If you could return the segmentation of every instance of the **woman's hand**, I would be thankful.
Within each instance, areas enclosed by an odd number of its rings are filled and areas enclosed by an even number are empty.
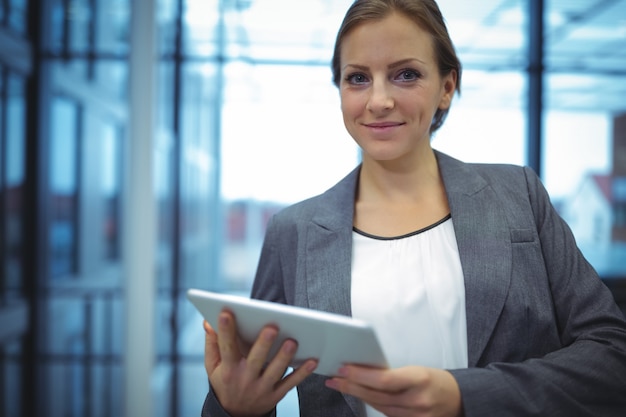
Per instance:
[[[462,415],[461,396],[458,386],[452,374],[444,370],[416,366],[394,369],[377,369],[352,365],[346,365],[339,370],[339,376],[325,381],[328,387],[359,398],[379,411],[389,417],[458,417]]]
[[[315,370],[318,361],[309,360],[287,376],[283,377],[297,349],[297,343],[293,340],[286,340],[273,358],[268,358],[269,351],[278,335],[278,328],[271,326],[265,326],[247,354],[243,353],[238,339],[236,323],[233,314],[227,311],[222,311],[218,319],[218,333],[204,320],[205,338],[205,368],[212,388],[222,407],[233,417],[246,416],[260,416],[272,410],[285,395]]]

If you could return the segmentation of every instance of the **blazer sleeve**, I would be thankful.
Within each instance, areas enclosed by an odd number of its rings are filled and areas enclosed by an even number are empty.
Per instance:
[[[626,411],[626,323],[610,292],[578,249],[571,231],[552,206],[547,192],[533,171],[525,167],[527,190],[547,275],[561,347],[541,357],[531,358],[519,363],[491,362],[478,367],[451,371],[460,387],[466,417],[491,415],[506,416],[623,416]],[[519,341],[523,343],[538,343],[531,341]]]
[[[206,397],[201,413],[201,417],[231,417],[226,411],[224,411],[219,402],[211,390]],[[276,417],[276,410],[272,411],[263,417]]]

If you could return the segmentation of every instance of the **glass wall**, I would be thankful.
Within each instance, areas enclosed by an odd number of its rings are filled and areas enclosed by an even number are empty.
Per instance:
[[[0,416],[123,416],[125,372],[134,372],[133,364],[124,365],[124,282],[124,232],[123,215],[129,123],[130,0],[0,1],[0,335]],[[155,257],[155,364],[150,384],[154,394],[154,416],[198,416],[208,385],[203,365],[203,333],[199,316],[184,296],[189,287],[248,295],[268,219],[286,205],[323,192],[359,164],[358,149],[343,127],[338,91],[331,83],[330,61],[336,30],[352,0],[157,0],[158,74],[154,150],[144,157],[152,162],[157,211]],[[461,95],[455,98],[447,122],[433,140],[433,147],[465,161],[528,164],[529,119],[540,114],[543,124],[540,172],[560,212],[570,223],[583,250],[618,297],[626,298],[626,83],[625,27],[626,1],[573,2],[547,1],[545,12],[544,103],[536,108],[529,106],[530,2],[525,0],[439,1],[464,68]],[[297,401],[293,392],[279,406],[280,415],[297,416]]]
[[[122,414],[123,398],[122,348],[123,344],[123,280],[121,260],[121,206],[124,149],[127,121],[128,62],[130,1],[53,1],[37,3],[30,12],[39,16],[41,45],[38,38],[33,41],[41,55],[35,57],[39,70],[38,93],[34,98],[42,123],[37,135],[38,146],[49,151],[42,154],[38,169],[45,169],[38,187],[44,191],[39,217],[45,230],[40,236],[46,239],[43,256],[45,268],[37,280],[35,293],[43,320],[38,331],[37,377],[39,381],[35,411],[52,416],[108,416]]]
[[[26,172],[27,87],[30,64],[29,58],[19,46],[25,42],[27,27],[27,16],[28,0],[6,1],[0,5],[0,415],[13,416],[23,415],[24,410],[22,401],[16,401],[26,393],[24,375],[29,364],[24,354],[27,350],[25,341],[28,330],[28,307],[27,298],[28,286],[25,269],[25,263],[28,259],[25,236],[26,218],[24,213],[27,209],[26,196]]]
[[[0,64],[0,415],[19,415],[22,407],[12,399],[20,396],[22,392],[21,379],[24,364],[23,353],[23,336],[26,331],[26,308],[24,298],[24,263],[25,259],[24,248],[24,220],[25,148],[25,122],[26,102],[25,77]]]
[[[461,2],[453,0],[441,0],[439,4],[463,67],[461,83],[461,94],[454,99],[447,121],[433,139],[433,147],[467,162],[488,162],[526,164],[527,113],[528,9],[527,2],[521,0],[502,2]]]
[[[546,12],[546,99],[543,162],[544,180],[562,215],[571,227],[585,256],[607,281],[626,276],[626,237],[624,225],[624,205],[626,198],[623,185],[626,181],[626,100],[626,54],[623,47],[626,43],[626,2],[622,1],[597,3],[589,2],[570,4],[565,7],[558,2],[548,0]]]

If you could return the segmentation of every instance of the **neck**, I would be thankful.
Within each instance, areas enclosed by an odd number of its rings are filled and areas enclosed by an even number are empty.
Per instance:
[[[400,162],[364,160],[361,168],[359,188],[359,201],[381,200],[403,202],[418,202],[443,192],[443,183],[439,171],[435,154],[432,150],[421,155],[419,161]]]

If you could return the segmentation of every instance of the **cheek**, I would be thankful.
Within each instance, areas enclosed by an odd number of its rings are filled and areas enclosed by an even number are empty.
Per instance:
[[[354,117],[361,113],[365,107],[359,98],[353,94],[343,94],[340,96],[341,104],[341,110],[345,120],[351,118],[349,117]]]

